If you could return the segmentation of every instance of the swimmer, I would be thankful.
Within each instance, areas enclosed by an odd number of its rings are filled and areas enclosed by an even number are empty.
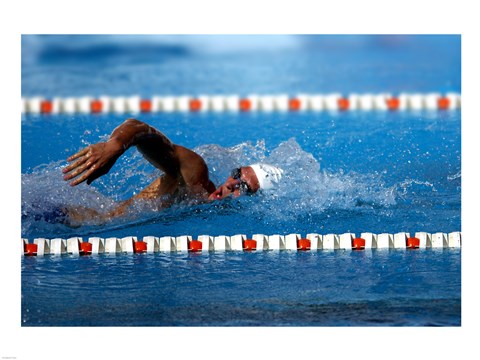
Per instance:
[[[108,141],[93,144],[81,150],[67,159],[70,164],[63,169],[64,181],[70,181],[70,186],[75,186],[85,182],[89,185],[98,178],[108,173],[119,157],[128,149],[133,146],[152,164],[164,173],[139,193],[127,200],[120,203],[107,217],[112,217],[124,214],[128,207],[137,200],[168,199],[162,202],[162,206],[166,207],[177,200],[194,199],[202,201],[220,200],[230,196],[237,197],[244,194],[253,194],[263,189],[272,189],[281,178],[283,170],[274,166],[262,163],[245,166],[232,170],[231,174],[222,185],[217,188],[209,178],[208,168],[203,158],[192,150],[174,143],[158,130],[141,121],[134,119],[128,119],[112,132]],[[68,215],[78,221],[100,215],[93,209],[68,209]]]

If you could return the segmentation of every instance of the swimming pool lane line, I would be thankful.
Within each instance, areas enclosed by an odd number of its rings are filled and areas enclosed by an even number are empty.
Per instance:
[[[461,108],[461,94],[453,92],[443,94],[439,93],[401,93],[394,95],[389,93],[371,94],[358,94],[354,93],[346,95],[340,93],[318,94],[299,94],[294,96],[284,95],[250,95],[246,96],[232,95],[208,95],[152,96],[148,98],[137,96],[120,96],[114,97],[106,96],[94,97],[90,96],[76,97],[54,97],[50,98],[39,96],[22,98],[22,114],[104,114],[108,113],[127,114],[168,112],[204,112],[208,111],[219,112],[229,111],[234,112],[270,112],[274,111],[287,112],[310,111],[316,112],[325,111],[381,111],[456,110]]]
[[[146,236],[142,240],[138,240],[136,236],[129,236],[121,238],[111,237],[105,239],[98,237],[89,237],[87,242],[80,237],[74,237],[66,239],[58,238],[51,239],[43,238],[35,238],[31,244],[26,238],[21,238],[22,254],[26,256],[63,255],[69,254],[76,255],[137,253],[175,252],[240,251],[259,251],[280,250],[303,251],[336,250],[346,250],[350,251],[380,249],[432,249],[461,248],[461,232],[439,233],[416,232],[414,237],[406,232],[391,234],[387,233],[375,234],[366,232],[357,237],[352,233],[322,235],[315,233],[311,233],[302,238],[300,234],[276,235],[253,234],[249,239],[244,233],[231,236],[219,236],[201,235],[194,239],[191,235],[187,235],[175,237],[167,236],[162,237]]]

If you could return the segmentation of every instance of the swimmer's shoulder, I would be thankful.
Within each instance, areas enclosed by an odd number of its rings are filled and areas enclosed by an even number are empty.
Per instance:
[[[180,145],[175,145],[175,152],[180,164],[180,172],[186,184],[190,186],[201,185],[205,190],[210,190],[214,184],[210,181],[209,176],[209,172],[208,167],[203,157],[198,154],[192,150],[187,148]]]

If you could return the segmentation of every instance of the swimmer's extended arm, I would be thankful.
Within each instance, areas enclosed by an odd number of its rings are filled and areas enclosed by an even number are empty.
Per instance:
[[[132,146],[136,146],[139,151],[143,154],[145,158],[155,166],[163,171],[167,177],[174,179],[179,176],[181,169],[181,160],[178,155],[183,153],[176,150],[177,146],[170,141],[166,136],[156,129],[140,121],[133,119],[128,119],[114,130],[107,142],[100,142],[89,146],[81,150],[66,160],[72,163],[63,169],[64,177],[66,181],[73,179],[69,184],[73,186],[77,185],[85,181],[89,184],[96,179],[109,172],[109,171],[116,161],[126,150]]]

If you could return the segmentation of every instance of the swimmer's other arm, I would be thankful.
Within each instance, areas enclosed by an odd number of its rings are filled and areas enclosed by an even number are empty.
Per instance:
[[[115,129],[107,142],[100,142],[89,146],[81,150],[66,160],[72,163],[63,169],[65,181],[71,180],[70,185],[75,186],[85,181],[89,184],[101,176],[108,173],[119,157],[131,146],[135,146],[149,162],[164,172],[164,175],[158,178],[137,195],[130,199],[121,203],[117,210],[109,215],[114,216],[121,215],[132,202],[137,199],[150,199],[169,194],[173,194],[181,187],[187,189],[191,195],[205,197],[216,188],[209,178],[208,168],[203,158],[190,149],[175,144],[158,130],[136,119],[128,119]]]
[[[163,134],[154,128],[140,121],[133,119],[128,119],[115,129],[107,142],[100,142],[89,146],[81,150],[67,159],[67,161],[72,163],[63,169],[64,176],[64,180],[68,181],[74,179],[69,184],[75,186],[85,181],[89,184],[96,179],[108,173],[119,157],[128,149],[132,146],[137,146],[137,149],[154,165],[170,176],[176,177],[179,171],[179,162],[175,154],[175,145]]]

